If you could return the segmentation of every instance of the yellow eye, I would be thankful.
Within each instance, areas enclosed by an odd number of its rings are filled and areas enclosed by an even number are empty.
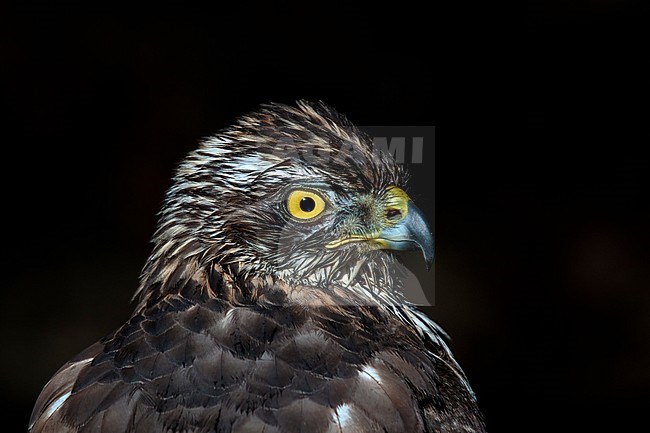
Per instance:
[[[325,201],[317,194],[309,191],[301,190],[295,190],[290,193],[286,203],[288,212],[295,218],[302,220],[307,220],[315,218],[323,212],[325,208]]]

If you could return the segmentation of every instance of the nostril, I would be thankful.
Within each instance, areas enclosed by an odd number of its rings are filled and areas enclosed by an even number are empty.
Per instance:
[[[386,218],[389,219],[395,219],[401,216],[401,211],[398,209],[388,209],[386,212]]]

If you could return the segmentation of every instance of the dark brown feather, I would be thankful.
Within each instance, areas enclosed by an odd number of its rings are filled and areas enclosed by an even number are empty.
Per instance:
[[[102,433],[159,431],[236,432],[245,431],[318,432],[339,431],[338,423],[344,423],[340,431],[380,432],[457,431],[451,427],[460,418],[473,431],[482,431],[474,401],[465,397],[466,392],[455,373],[437,358],[424,355],[430,348],[410,330],[391,321],[376,310],[365,308],[321,308],[292,317],[293,306],[269,308],[234,306],[224,300],[217,309],[175,295],[178,299],[167,298],[143,310],[122,328],[81,356],[95,356],[95,360],[79,370],[62,369],[45,389],[73,389],[72,394],[45,426],[35,423],[32,432],[48,432],[68,428],[81,433],[93,431]],[[59,394],[55,392],[35,409],[36,419],[50,400]]]

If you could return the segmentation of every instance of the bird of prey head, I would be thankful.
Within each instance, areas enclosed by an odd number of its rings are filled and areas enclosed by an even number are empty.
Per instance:
[[[371,139],[326,105],[301,102],[295,107],[272,104],[240,119],[235,125],[204,141],[180,166],[163,205],[152,254],[144,268],[137,294],[138,304],[127,322],[63,366],[47,384],[35,404],[29,429],[33,433],[130,433],[157,432],[232,433],[255,432],[278,433],[373,433],[485,432],[472,390],[446,344],[442,330],[402,297],[392,250],[420,249],[428,265],[432,260],[433,240],[425,219],[404,190],[405,174],[390,156],[373,147]]]
[[[386,299],[400,296],[398,292],[385,290],[398,282],[394,257],[385,250],[420,249],[429,267],[433,256],[433,239],[422,214],[404,191],[405,173],[392,157],[373,145],[372,140],[344,117],[325,105],[299,102],[297,107],[274,104],[241,118],[234,126],[207,140],[182,163],[166,198],[159,227],[154,239],[155,250],[144,272],[140,295],[143,300],[171,285],[183,273],[216,262],[229,272],[239,277],[275,277],[289,285],[332,290],[338,288],[342,298],[338,302],[370,302],[381,296]],[[383,293],[375,293],[382,287]]]

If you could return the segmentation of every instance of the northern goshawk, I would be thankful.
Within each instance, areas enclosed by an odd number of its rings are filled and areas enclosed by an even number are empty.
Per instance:
[[[372,145],[372,140],[340,114],[322,103],[300,102],[294,107],[274,103],[242,117],[231,127],[206,140],[182,162],[167,193],[153,241],[154,249],[144,268],[136,295],[137,305],[129,321],[65,364],[44,388],[33,411],[29,428],[32,433],[211,432],[359,433],[364,432],[484,432],[484,427],[473,393],[462,370],[454,360],[440,328],[404,298],[394,250],[420,249],[429,265],[433,256],[433,238],[422,214],[405,192],[405,172],[389,155]]]

